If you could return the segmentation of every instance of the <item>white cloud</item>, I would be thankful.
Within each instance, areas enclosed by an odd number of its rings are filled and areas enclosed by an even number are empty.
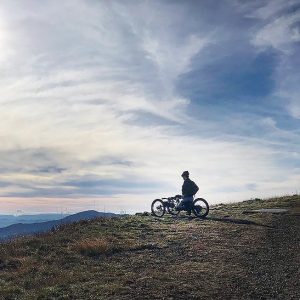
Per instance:
[[[56,191],[61,200],[70,193],[73,197],[81,197],[83,202],[90,196],[101,197],[78,187],[65,184],[81,178],[95,180],[132,180],[132,185],[121,191],[115,185],[115,197],[136,208],[146,207],[156,191],[150,188],[135,187],[134,183],[159,181],[165,186],[156,193],[179,193],[181,182],[180,173],[187,168],[201,187],[201,193],[215,202],[253,196],[253,190],[246,190],[257,182],[261,182],[256,191],[258,195],[272,193],[271,185],[266,190],[264,183],[280,181],[282,171],[275,162],[279,154],[262,141],[252,141],[245,138],[227,140],[227,136],[208,138],[196,131],[193,135],[187,133],[186,128],[189,124],[198,125],[194,128],[206,128],[207,124],[203,120],[192,119],[188,111],[190,100],[182,96],[176,88],[176,82],[180,76],[193,68],[193,59],[201,54],[212,42],[210,32],[194,32],[187,27],[189,18],[183,4],[160,2],[133,2],[124,6],[124,2],[86,1],[62,1],[59,5],[51,1],[16,4],[8,1],[2,4],[3,26],[9,39],[10,59],[0,67],[6,78],[0,81],[1,96],[0,103],[0,169],[5,170],[0,176],[0,182],[12,184],[0,189],[0,195],[31,192]],[[284,189],[294,188],[296,180],[285,178]],[[263,124],[277,130],[276,123],[267,118]],[[160,121],[148,122],[137,122],[145,116]],[[114,159],[130,163],[111,163]]]
[[[245,7],[246,5],[246,12],[248,16],[256,18],[259,18],[263,20],[267,20],[273,17],[276,17],[280,12],[285,11],[288,9],[292,8],[293,6],[298,4],[298,0],[274,0],[270,1],[258,1],[251,3],[252,2],[248,3],[246,1]],[[253,11],[252,10],[249,14],[249,6],[253,5],[254,6]]]
[[[263,47],[267,47],[271,46],[284,52],[288,52],[292,51],[291,46],[292,43],[300,41],[299,27],[297,27],[297,24],[300,20],[300,12],[290,15],[284,15],[273,20],[267,23],[262,29],[258,31],[254,38],[253,42],[256,46]]]
[[[289,112],[294,118],[300,118],[299,77],[299,59],[298,59],[300,36],[300,14],[299,9],[293,9],[298,3],[298,1],[287,1],[280,0],[276,1],[270,1],[265,5],[254,11],[250,16],[264,20],[263,25],[255,33],[252,43],[260,49],[271,47],[280,53],[280,59],[277,67],[276,72],[273,76],[276,81],[277,85],[275,96],[280,98],[283,104]]]

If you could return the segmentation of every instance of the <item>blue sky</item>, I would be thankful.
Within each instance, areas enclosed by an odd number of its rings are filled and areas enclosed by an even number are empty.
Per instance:
[[[35,0],[15,1],[3,0],[0,4],[0,139],[0,192],[1,212],[32,212],[65,210],[76,211],[91,208],[131,212],[148,209],[152,199],[180,193],[182,181],[180,173],[187,169],[200,188],[199,194],[213,203],[243,200],[249,198],[298,193],[300,189],[300,55],[300,2],[279,0],[267,1],[240,1],[236,0],[212,1],[39,1]]]

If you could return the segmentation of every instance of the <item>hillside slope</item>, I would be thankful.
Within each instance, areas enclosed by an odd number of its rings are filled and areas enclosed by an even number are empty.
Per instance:
[[[35,233],[40,233],[47,232],[54,228],[63,224],[67,224],[81,220],[92,219],[99,217],[112,217],[117,215],[113,213],[109,213],[99,212],[92,210],[88,210],[64,217],[64,218],[58,220],[54,220],[43,222],[36,222],[27,224],[21,223],[14,224],[0,229],[0,241],[12,238],[16,236],[20,236],[31,235]]]
[[[299,277],[300,245],[300,195],[266,200],[255,200],[227,205],[219,205],[214,208],[207,219],[203,220],[181,216],[175,218],[167,216],[162,218],[131,216],[107,219],[102,218],[66,225],[55,232],[34,237],[23,238],[0,246],[0,299],[205,299],[300,299]],[[278,214],[264,213],[251,213],[252,209],[275,208],[288,208],[287,212]]]

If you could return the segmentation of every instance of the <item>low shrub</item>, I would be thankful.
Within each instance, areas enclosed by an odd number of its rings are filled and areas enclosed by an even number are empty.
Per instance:
[[[85,239],[76,243],[75,245],[75,249],[79,252],[84,255],[91,256],[98,256],[102,254],[106,254],[112,250],[111,246],[108,240],[104,238],[98,238],[96,239]]]

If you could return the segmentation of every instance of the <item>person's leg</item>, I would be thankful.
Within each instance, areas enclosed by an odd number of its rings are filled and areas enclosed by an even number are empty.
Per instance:
[[[187,201],[185,202],[187,213],[189,216],[191,215],[192,203],[191,201]]]
[[[190,215],[191,215],[191,211],[193,202],[193,196],[186,196],[184,197],[182,202],[184,202],[185,208],[187,210],[187,214]]]
[[[185,202],[183,199],[177,207],[176,210],[180,211],[185,210],[186,205],[185,207]]]

